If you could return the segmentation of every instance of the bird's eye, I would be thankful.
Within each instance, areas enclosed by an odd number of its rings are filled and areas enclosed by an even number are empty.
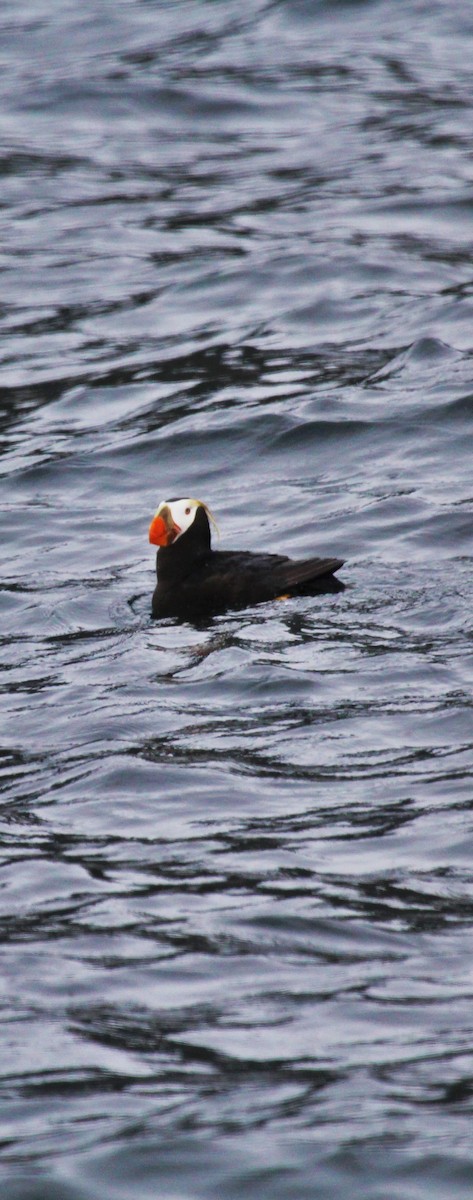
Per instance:
[[[190,514],[191,510],[190,506],[185,509],[185,514],[188,515]]]

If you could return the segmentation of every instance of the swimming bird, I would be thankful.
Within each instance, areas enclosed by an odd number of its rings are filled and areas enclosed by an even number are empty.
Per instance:
[[[160,503],[149,527],[149,542],[159,547],[156,560],[157,583],[152,600],[152,614],[153,618],[176,617],[192,620],[205,618],[230,609],[238,609],[262,602],[297,594],[312,594],[322,591],[342,590],[343,586],[333,575],[344,564],[340,558],[312,558],[297,561],[283,555],[243,551],[216,551],[211,548],[210,522],[217,525],[206,504],[194,498],[175,498]]]

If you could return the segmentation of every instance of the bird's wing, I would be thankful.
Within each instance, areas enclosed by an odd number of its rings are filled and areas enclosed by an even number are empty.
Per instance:
[[[282,586],[289,589],[311,581],[326,575],[331,575],[343,565],[344,561],[337,558],[321,558],[315,557],[307,560],[297,561],[286,560],[278,569],[277,574]]]

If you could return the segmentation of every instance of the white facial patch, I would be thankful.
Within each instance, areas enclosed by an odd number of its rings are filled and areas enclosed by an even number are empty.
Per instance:
[[[180,531],[173,541],[177,541],[179,537],[188,530],[194,521],[197,510],[199,506],[199,501],[189,498],[170,501],[163,501],[159,506],[156,515],[158,515],[165,506],[168,509],[175,525],[178,526]]]

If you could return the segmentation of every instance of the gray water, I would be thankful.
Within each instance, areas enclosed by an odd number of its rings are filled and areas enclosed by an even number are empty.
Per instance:
[[[327,3],[311,0],[126,0],[121,1],[4,0],[0,11],[2,588],[1,1151],[2,1199],[29,1200],[467,1200],[473,1181],[472,774],[473,14],[463,0]],[[345,557],[343,593],[281,601],[227,614],[201,626],[149,619],[155,564],[146,529],[159,500],[195,494],[212,506],[225,547]]]

